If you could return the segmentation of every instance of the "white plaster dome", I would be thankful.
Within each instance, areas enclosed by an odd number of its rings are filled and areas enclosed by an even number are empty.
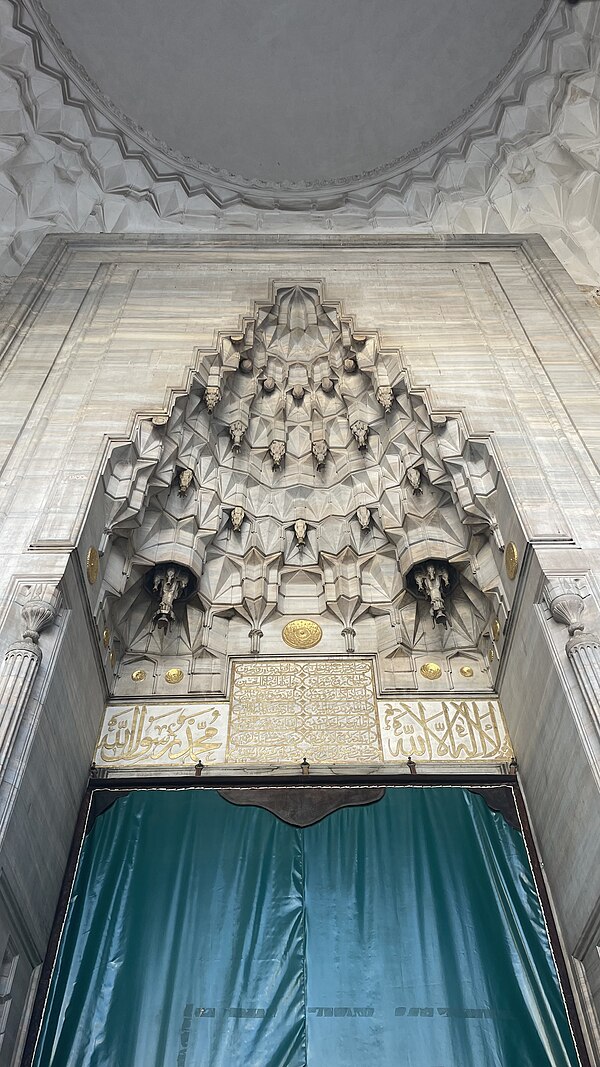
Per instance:
[[[467,125],[495,93],[499,95],[526,50],[534,45],[550,0],[471,0],[264,0],[252,3],[240,0],[172,0],[167,4],[154,0],[43,0],[55,29],[54,46],[70,73],[118,124],[190,168],[199,165],[222,178],[270,189],[349,186],[378,173],[384,173],[432,150],[463,125]]]

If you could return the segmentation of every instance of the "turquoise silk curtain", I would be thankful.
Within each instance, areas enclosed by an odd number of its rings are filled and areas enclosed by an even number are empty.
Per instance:
[[[577,1059],[540,908],[522,838],[478,796],[458,787],[389,788],[382,800],[369,806],[341,809],[307,830],[290,827],[260,808],[232,806],[212,790],[135,791],[115,802],[95,823],[83,847],[34,1061],[37,1067],[363,1067],[574,1067]]]

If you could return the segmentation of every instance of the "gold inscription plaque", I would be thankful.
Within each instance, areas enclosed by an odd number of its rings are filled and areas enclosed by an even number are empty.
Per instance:
[[[321,641],[322,637],[322,629],[319,624],[313,621],[304,619],[296,619],[286,624],[282,631],[282,636],[285,643],[292,648],[305,649],[313,647]]]
[[[172,668],[165,673],[165,680],[170,684],[176,684],[180,683],[184,679],[184,675],[183,671],[179,668]]]
[[[443,762],[452,761],[506,761],[512,758],[513,752],[500,706],[496,699],[480,700],[460,699],[444,700],[404,700],[379,703],[384,751],[384,759],[405,761],[409,756],[418,762],[425,761]]]
[[[382,754],[371,661],[355,660],[348,662],[332,659],[327,661],[313,660],[267,660],[237,663],[234,668],[226,763],[292,763],[299,765],[304,758],[312,764],[381,762]]]
[[[506,546],[505,551],[505,566],[507,574],[510,580],[514,580],[516,576],[518,568],[518,551],[516,546],[513,542],[509,542]]]
[[[92,546],[88,550],[86,558],[86,568],[88,581],[92,586],[97,581],[99,570],[99,556],[96,547]]]
[[[422,676],[430,680],[436,680],[440,678],[442,674],[442,669],[436,662],[429,662],[422,665],[420,669],[420,672]]]
[[[215,761],[217,752],[223,750],[226,709],[223,705],[143,705],[126,708],[107,708],[104,730],[98,745],[95,759],[99,766],[114,766],[194,764],[201,758],[204,762]]]

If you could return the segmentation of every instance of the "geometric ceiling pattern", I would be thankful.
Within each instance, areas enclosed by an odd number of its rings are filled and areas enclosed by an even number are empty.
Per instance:
[[[297,186],[275,192],[250,182],[242,187],[215,173],[191,173],[180,161],[149,150],[124,133],[87,98],[42,39],[43,27],[30,0],[0,0],[0,284],[9,285],[44,236],[52,232],[118,233],[123,232],[203,233],[222,232],[340,232],[541,233],[578,283],[596,287],[600,277],[600,3],[557,4],[540,41],[528,53],[496,101],[473,114],[467,127],[438,147],[388,173],[319,189]]]

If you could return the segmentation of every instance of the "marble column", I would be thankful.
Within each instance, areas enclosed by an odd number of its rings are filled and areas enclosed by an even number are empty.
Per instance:
[[[566,643],[566,652],[572,665],[587,706],[596,724],[600,728],[600,637],[594,634],[577,633]]]
[[[545,599],[555,621],[567,626],[569,637],[565,646],[565,650],[572,667],[586,705],[596,724],[600,729],[600,637],[596,634],[586,632],[583,617],[585,605],[583,594],[575,579],[563,578],[550,581],[545,590]]]
[[[21,610],[25,627],[22,638],[9,646],[0,665],[0,779],[4,773],[32,690],[42,657],[39,641],[40,633],[55,620],[60,601],[55,586],[27,586]]]

